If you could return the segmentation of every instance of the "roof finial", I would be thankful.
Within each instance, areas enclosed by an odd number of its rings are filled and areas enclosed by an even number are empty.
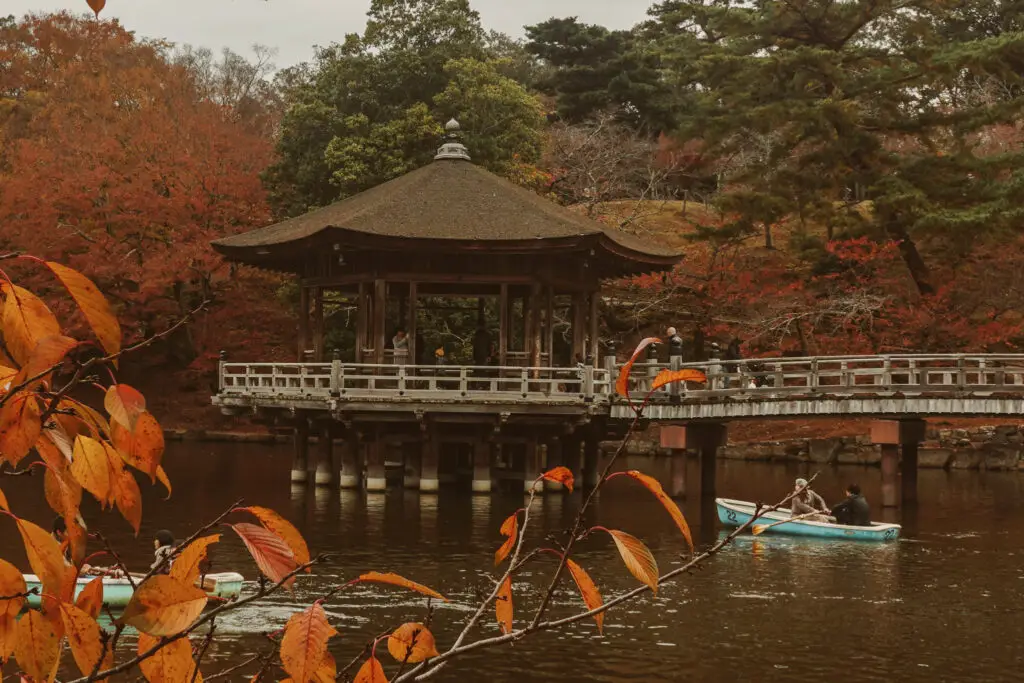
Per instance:
[[[461,127],[459,122],[453,118],[445,124],[446,137],[447,139],[438,151],[435,160],[461,160],[470,161],[471,159],[468,150],[461,142]]]

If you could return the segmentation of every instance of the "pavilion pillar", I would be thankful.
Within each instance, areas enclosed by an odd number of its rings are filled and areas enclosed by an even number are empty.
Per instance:
[[[439,465],[440,446],[437,432],[432,430],[426,434],[424,439],[421,443],[420,468],[420,491],[424,493],[436,493],[439,488],[439,477],[438,473]]]
[[[367,362],[364,358],[364,351],[368,346],[368,336],[369,304],[365,282],[360,282],[358,286],[357,303],[356,336],[355,363],[362,363]]]
[[[408,305],[408,309],[407,331],[409,353],[407,363],[414,365],[418,364],[418,360],[422,351],[418,346],[416,342],[418,321],[418,287],[416,282],[409,282]]]
[[[325,354],[324,341],[325,337],[324,322],[324,289],[321,287],[314,287],[312,293],[312,346],[314,353],[314,358],[315,362],[323,362],[325,358]]]
[[[294,449],[293,462],[291,470],[291,482],[303,482],[307,481],[308,455],[310,430],[308,421],[305,417],[301,417],[295,424],[294,435]]]
[[[510,330],[510,320],[509,289],[508,284],[500,284],[499,307],[499,367],[505,367],[509,364],[507,361],[508,357]]]
[[[374,363],[383,364],[385,355],[386,316],[387,284],[385,280],[379,278],[374,280],[373,297],[373,331],[372,336],[374,355]]]
[[[348,432],[341,448],[341,469],[339,479],[339,487],[348,489],[361,488],[363,468],[359,440],[355,432]]]
[[[575,292],[572,296],[572,355],[571,362],[585,362],[587,356],[586,343],[586,320],[588,311],[586,294],[583,292]]]
[[[545,333],[544,344],[547,354],[548,359],[545,365],[549,367],[555,367],[555,358],[553,346],[554,338],[554,303],[555,295],[553,287],[547,286],[544,290],[545,307],[544,316],[544,327]]]
[[[381,436],[378,432],[373,431],[366,443],[366,491],[371,492],[381,492],[387,489],[385,463],[385,451]]]
[[[336,478],[337,469],[333,447],[333,437],[331,423],[327,422],[322,425],[318,435],[319,457],[316,465],[314,479],[316,485],[328,486],[333,484]]]
[[[599,310],[600,295],[598,290],[592,290],[589,294],[589,313],[588,317],[589,331],[589,355],[593,360],[595,367],[599,364]]]
[[[305,361],[305,353],[308,347],[309,339],[309,310],[310,306],[309,289],[305,286],[300,284],[300,289],[298,318],[297,362],[301,363]]]
[[[524,491],[527,495],[533,492],[542,493],[544,489],[543,481],[537,481],[542,469],[540,454],[539,441],[535,438],[529,438],[526,443],[525,449],[524,468]]]
[[[527,340],[528,362],[529,366],[535,368],[540,367],[542,338],[541,317],[541,287],[539,283],[534,283],[531,287],[530,295],[527,300]]]
[[[473,493],[490,493],[492,487],[491,470],[491,445],[489,441],[481,435],[473,440],[473,470],[472,489]]]

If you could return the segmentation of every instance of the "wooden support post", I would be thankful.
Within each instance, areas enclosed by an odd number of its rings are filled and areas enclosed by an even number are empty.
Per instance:
[[[573,293],[572,300],[572,353],[571,364],[578,362],[585,362],[587,356],[586,341],[586,321],[588,312],[586,295],[581,292]]]
[[[901,446],[901,478],[902,500],[904,504],[912,504],[917,502],[918,490],[918,453],[919,445],[916,443],[906,443]]]
[[[511,334],[510,321],[509,288],[508,284],[501,284],[500,289],[499,314],[499,365],[506,368],[509,346],[509,339]]]
[[[364,363],[367,359],[364,358],[364,351],[368,346],[368,327],[370,303],[367,294],[365,282],[360,282],[358,286],[358,291],[356,329],[356,336],[355,363]]]
[[[528,494],[535,490],[538,494],[544,491],[543,481],[535,481],[541,473],[540,449],[537,438],[529,438],[525,445],[524,472],[524,492]]]
[[[296,482],[305,482],[307,478],[309,439],[310,430],[308,420],[304,417],[299,419],[296,423],[294,431],[294,451],[293,462],[291,472],[291,481]]]
[[[725,423],[695,423],[684,426],[666,426],[661,428],[660,433],[661,445],[673,451],[673,460],[677,459],[676,451],[695,450],[699,453],[700,461],[701,496],[706,499],[715,497],[717,453],[718,448],[727,445],[727,431]],[[682,461],[683,475],[682,485],[685,489],[685,458],[677,458]]]
[[[567,434],[560,437],[559,452],[562,464],[568,468],[572,473],[577,487],[583,486],[583,470],[582,441],[578,435],[574,434]]]
[[[439,488],[439,477],[438,473],[439,459],[439,450],[438,435],[435,431],[427,434],[421,444],[420,483],[420,491],[424,493],[436,493]]]
[[[372,432],[366,443],[366,491],[371,492],[381,492],[386,490],[385,450],[380,434]]]
[[[347,489],[360,488],[362,482],[363,466],[359,441],[356,433],[350,432],[346,437],[341,449],[341,471],[339,479],[339,487]]]
[[[407,329],[409,355],[408,356],[408,364],[417,365],[418,361],[424,350],[419,348],[416,342],[418,322],[418,286],[416,282],[409,282],[409,295]]]
[[[555,367],[555,359],[553,346],[554,338],[554,305],[555,293],[553,287],[547,286],[544,291],[545,306],[544,319],[544,328],[545,332],[544,347],[547,353],[547,367]]]
[[[478,437],[473,443],[473,470],[472,489],[473,493],[490,493],[492,488],[491,469],[491,444],[486,438]]]
[[[589,297],[589,313],[588,317],[589,329],[589,352],[593,360],[595,367],[599,367],[599,308],[600,296],[599,291],[595,290],[590,292]]]
[[[330,486],[335,482],[337,472],[334,466],[333,439],[331,424],[329,422],[322,425],[319,431],[319,444],[318,442],[319,457],[316,465],[314,479],[316,485]]]
[[[535,284],[531,286],[531,292],[527,302],[529,307],[527,324],[528,336],[528,363],[530,367],[536,368],[541,365],[542,336],[541,315],[541,284]]]
[[[558,466],[564,465],[563,458],[561,451],[561,440],[557,438],[552,438],[545,442],[546,456],[546,461],[544,465],[545,471],[552,469]],[[561,491],[565,488],[560,482],[550,481],[545,481],[545,486],[548,491]]]
[[[305,352],[308,348],[309,338],[309,288],[300,284],[300,293],[298,319],[297,362],[305,362]]]
[[[598,484],[600,476],[599,466],[600,450],[600,445],[596,435],[587,435],[584,440],[583,449],[583,487],[589,490],[596,488]]]
[[[882,507],[898,507],[898,478],[899,444],[880,444],[881,456],[882,488]]]
[[[421,445],[417,442],[412,443],[406,443],[402,445],[403,457],[403,486],[408,489],[420,489],[421,463]]]
[[[387,283],[382,279],[375,279],[374,283],[373,304],[373,335],[374,363],[380,364],[384,363],[384,357],[386,333],[386,317]]]
[[[314,358],[315,362],[323,362],[325,359],[325,350],[324,346],[325,340],[324,317],[324,291],[322,287],[314,287],[312,293],[312,348],[314,352]]]

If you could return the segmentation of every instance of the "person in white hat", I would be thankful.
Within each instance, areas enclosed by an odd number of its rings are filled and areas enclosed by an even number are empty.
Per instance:
[[[791,510],[792,517],[813,513],[821,513],[816,515],[804,518],[813,521],[819,521],[826,522],[831,521],[830,514],[830,509],[822,497],[810,488],[806,479],[796,478],[794,490],[799,493],[792,499]]]

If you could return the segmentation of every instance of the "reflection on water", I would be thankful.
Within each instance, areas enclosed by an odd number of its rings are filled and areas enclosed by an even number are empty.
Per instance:
[[[433,679],[438,681],[487,680],[491,683],[533,683],[543,681],[791,681],[840,677],[852,681],[1012,680],[1017,678],[1019,609],[1024,590],[1024,504],[1022,480],[1012,473],[921,472],[919,508],[894,513],[905,526],[905,538],[895,545],[836,543],[776,536],[744,537],[699,572],[607,616],[604,637],[591,622],[521,642],[515,648],[475,654]],[[289,451],[273,447],[173,444],[166,460],[176,491],[170,502],[147,488],[143,531],[138,541],[120,518],[91,508],[86,514],[113,540],[131,566],[141,568],[151,560],[151,536],[161,527],[183,536],[240,498],[281,511],[300,528],[314,551],[331,553],[331,563],[297,584],[294,595],[285,593],[236,611],[217,623],[223,639],[210,651],[205,669],[211,673],[269,645],[263,635],[281,628],[291,614],[333,586],[368,570],[394,571],[436,588],[453,601],[436,607],[432,626],[442,647],[453,639],[488,583],[501,522],[524,503],[523,496],[508,492],[479,497],[453,490],[429,496],[399,489],[373,494],[291,486]],[[407,620],[427,618],[426,603],[417,596],[386,587],[360,585],[342,593],[326,607],[341,635],[332,646],[339,661],[349,661],[376,632]],[[623,478],[614,480],[600,497],[589,521],[635,533],[649,544],[663,570],[680,565],[683,545],[668,516],[640,486]],[[791,489],[793,477],[810,474],[805,467],[729,462],[719,468],[719,493],[741,499],[774,501]],[[606,598],[635,585],[606,536],[597,534],[581,544],[576,559],[589,570]],[[530,512],[537,525],[530,542],[550,544],[570,524],[581,494],[544,496]],[[858,481],[871,501],[880,500],[879,470],[843,468],[823,471],[815,486],[830,501],[838,499],[845,484]],[[517,623],[528,619],[553,565],[549,556],[527,567],[513,582]],[[42,479],[31,478],[5,490],[15,511],[47,526],[51,517],[42,498]],[[701,545],[721,538],[713,506],[692,497],[683,508]],[[215,567],[255,577],[255,566],[229,530],[214,557]],[[665,483],[682,473],[667,460],[633,459],[624,465],[651,473]],[[583,608],[573,586],[566,582],[555,595],[553,613],[564,616]],[[25,566],[11,522],[1,520],[0,554]],[[488,614],[479,633],[497,634],[493,617]],[[685,472],[687,482],[699,481],[692,461]]]

